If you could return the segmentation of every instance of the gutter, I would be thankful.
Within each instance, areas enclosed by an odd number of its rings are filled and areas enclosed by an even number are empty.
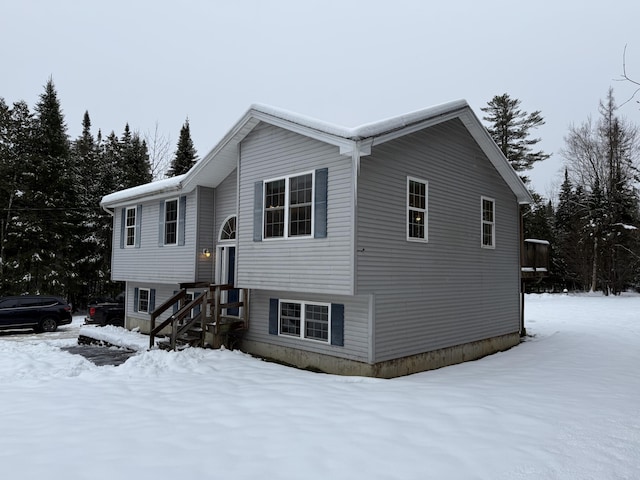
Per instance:
[[[153,182],[117,192],[104,196],[100,204],[103,209],[109,208],[105,205],[117,206],[121,204],[126,204],[140,199],[149,200],[164,196],[169,193],[183,191],[183,182],[181,181],[177,183],[162,187],[151,188],[152,184],[160,182]],[[131,193],[126,194],[127,190]]]

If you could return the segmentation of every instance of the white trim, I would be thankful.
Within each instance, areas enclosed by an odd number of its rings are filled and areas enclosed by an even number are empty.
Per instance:
[[[235,243],[237,238],[237,215],[233,214],[227,216],[222,223],[218,234],[217,240],[220,242],[226,243],[233,242]],[[224,228],[230,220],[231,218],[235,218],[236,220],[235,230],[234,235],[236,236],[232,239],[222,239],[222,234],[224,230]]]
[[[294,174],[276,177],[269,179],[263,180],[262,205],[262,219],[261,228],[263,241],[274,241],[290,239],[301,239],[314,238],[315,232],[315,191],[316,187],[315,170],[311,170]],[[311,232],[307,235],[299,235],[291,236],[289,233],[289,212],[291,207],[290,202],[290,179],[303,176],[311,174],[312,178],[311,205]],[[278,181],[283,179],[285,183],[285,190],[284,195],[285,199],[284,212],[284,227],[283,236],[279,236],[265,237],[265,216],[266,210],[265,206],[266,190],[266,184]]]
[[[406,190],[406,198],[405,196],[406,204],[406,240],[412,242],[428,243],[428,217],[429,213],[428,204],[428,181],[407,175]],[[411,181],[425,185],[425,208],[421,209],[416,207],[410,207],[409,197],[410,195],[410,190],[409,186]],[[424,238],[410,236],[410,211],[412,210],[422,212],[424,216]]]
[[[481,196],[480,209],[480,216],[481,220],[480,225],[481,227],[480,232],[481,248],[488,249],[496,249],[496,203],[494,198],[489,197],[485,196]],[[484,216],[484,200],[492,202],[492,212],[493,222],[485,221]],[[492,227],[492,232],[491,245],[484,245],[484,225],[489,223]]]
[[[180,213],[180,204],[179,197],[175,197],[164,200],[164,206],[163,231],[163,246],[177,246],[179,242],[179,235]],[[166,227],[167,225],[167,204],[174,201],[176,202],[176,218],[175,223],[176,227],[175,234],[175,243],[166,243],[167,235]]]
[[[367,155],[371,147],[458,117],[515,195],[519,203],[532,203],[531,195],[524,184],[490,136],[486,129],[464,100],[458,100],[354,128],[345,128],[265,105],[252,105],[219,142],[187,173],[181,176],[113,193],[102,198],[101,206],[112,208],[139,198],[149,200],[177,191],[183,193],[191,191],[197,184],[216,188],[238,164],[238,145],[260,121],[339,147],[340,155]]]
[[[289,338],[297,338],[303,340],[325,344],[331,344],[331,303],[311,301],[299,300],[278,299],[278,336]],[[306,321],[305,314],[305,309],[306,305],[322,306],[327,308],[327,339],[325,340],[318,339],[305,336],[305,325]],[[300,335],[281,333],[282,303],[291,303],[300,305]]]
[[[221,243],[216,246],[215,276],[214,278],[216,283],[221,284],[226,284],[227,282],[226,277],[228,276],[229,258],[229,248],[236,248],[236,260],[235,265],[234,278],[237,278],[237,246],[235,241],[226,241],[228,242]]]
[[[125,207],[125,218],[124,247],[127,248],[135,248],[136,244],[136,239],[139,232],[137,232],[137,205],[131,207]],[[133,225],[131,226],[128,225],[128,213],[131,209],[134,213],[133,218]],[[129,237],[128,236],[128,230],[133,228],[133,243],[129,244],[128,241]]]
[[[149,310],[149,305],[151,300],[151,296],[150,293],[151,289],[150,288],[146,288],[138,287],[138,303],[136,306],[137,313],[150,313]],[[147,293],[147,309],[143,311],[140,307],[141,303],[142,292],[144,291],[148,292]]]

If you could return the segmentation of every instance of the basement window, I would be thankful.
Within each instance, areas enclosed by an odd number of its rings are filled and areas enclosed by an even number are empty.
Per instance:
[[[321,303],[299,302],[281,300],[279,310],[279,334],[284,335],[291,336],[314,340],[328,343],[330,336],[330,305]]]

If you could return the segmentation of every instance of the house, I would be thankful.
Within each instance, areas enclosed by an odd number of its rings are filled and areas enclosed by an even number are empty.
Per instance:
[[[186,174],[107,195],[100,204],[114,216],[112,279],[126,282],[126,327],[156,334],[158,325],[176,331],[176,310],[185,318],[203,317],[203,339],[220,330],[225,318],[242,318],[241,350],[299,366],[340,374],[393,377],[470,360],[515,346],[520,340],[520,205],[531,201],[530,194],[465,101],[456,101],[355,128],[344,128],[266,106],[253,105],[216,146]]]

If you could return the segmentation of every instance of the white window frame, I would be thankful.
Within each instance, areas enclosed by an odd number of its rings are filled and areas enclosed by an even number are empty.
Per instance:
[[[218,241],[223,242],[231,242],[236,240],[237,230],[237,215],[228,215],[222,223],[221,228],[220,226],[218,237]],[[222,238],[227,233],[227,229],[226,227],[231,225],[231,221],[233,221],[233,230],[228,232],[233,235],[228,238]]]
[[[278,308],[278,335],[283,337],[296,338],[308,341],[326,344],[331,344],[331,304],[322,302],[310,301],[279,299]],[[306,336],[306,306],[309,305],[327,307],[327,339],[325,340]],[[300,305],[300,334],[298,335],[282,332],[282,303],[291,303]]]
[[[149,310],[149,306],[151,299],[150,290],[152,289],[146,288],[138,288],[138,299],[137,312],[140,313],[150,313]],[[142,309],[141,307],[142,303],[142,293],[146,291],[146,301],[147,305],[146,309]]]
[[[496,245],[496,206],[495,199],[490,197],[481,196],[480,208],[481,224],[480,238],[481,242],[481,248],[490,249],[495,249]],[[484,213],[484,205],[485,201],[491,202],[492,208],[492,221],[485,220]],[[485,225],[491,225],[491,244],[485,244],[484,235]]]
[[[315,200],[316,182],[315,171],[313,170],[285,176],[281,176],[269,179],[263,181],[262,214],[262,239],[268,241],[286,239],[299,239],[314,238],[315,232]],[[306,175],[311,175],[312,182],[311,197],[311,230],[310,234],[302,235],[290,235],[289,228],[290,211],[291,207],[290,202],[290,179]],[[279,181],[284,179],[285,185],[284,226],[283,236],[266,236],[266,213],[267,209],[265,202],[268,183]]]
[[[166,199],[164,205],[163,231],[163,244],[166,246],[171,246],[178,245],[179,230],[180,210],[180,203],[179,198]],[[167,204],[175,201],[176,205],[175,233],[175,242],[171,243],[167,243],[167,227],[168,223],[167,218]],[[171,223],[175,222],[172,219]]]
[[[135,247],[136,243],[136,236],[138,233],[136,227],[137,217],[137,207],[135,206],[133,207],[126,207],[125,212],[125,230],[124,234],[125,236],[125,240],[124,244],[125,248],[130,248]],[[131,226],[129,223],[129,213],[131,210],[133,213],[133,223]],[[133,234],[131,238],[132,242],[133,243],[129,243],[129,231],[132,230]]]
[[[186,292],[185,299],[185,304],[187,304],[191,302],[201,294],[201,292],[191,291],[193,290],[189,290]],[[194,310],[192,309],[189,313],[189,314],[188,318],[192,319],[194,316]]]
[[[429,188],[428,181],[407,175],[406,192],[406,241],[426,243],[428,242],[428,194]],[[410,206],[410,187],[411,181],[425,185],[425,209]],[[413,211],[418,212],[422,214],[424,219],[424,237],[415,237],[411,236],[411,212]]]

